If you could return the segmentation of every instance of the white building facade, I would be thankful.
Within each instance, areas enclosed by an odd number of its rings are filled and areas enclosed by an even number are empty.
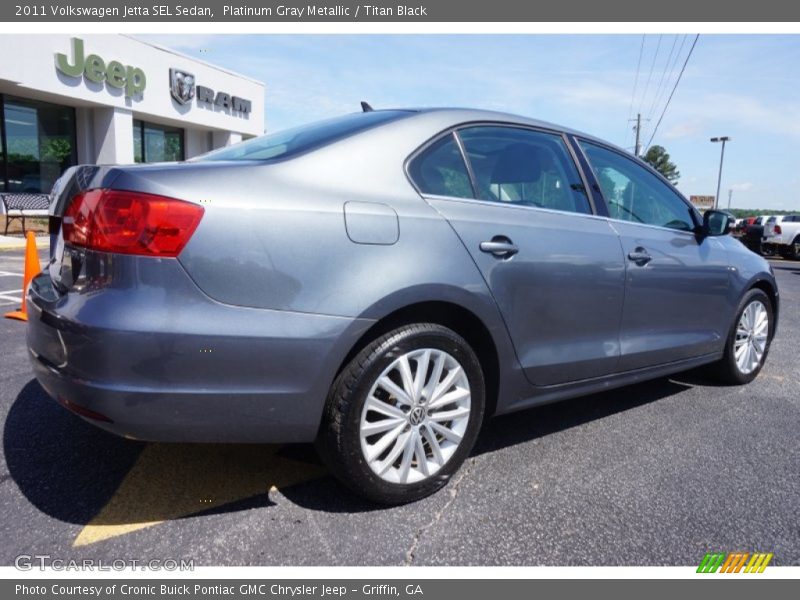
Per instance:
[[[47,192],[62,171],[72,165],[170,161],[186,159],[264,133],[264,84],[157,45],[125,35],[52,35],[0,35],[0,192]]]

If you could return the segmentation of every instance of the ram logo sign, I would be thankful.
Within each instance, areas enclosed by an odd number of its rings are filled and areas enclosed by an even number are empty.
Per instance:
[[[202,86],[197,86],[197,97],[198,103],[204,103],[243,114],[249,114],[251,111],[251,101],[235,96],[233,96],[225,92],[215,92],[210,88]]]
[[[216,91],[211,88],[196,83],[196,77],[192,74],[176,68],[170,68],[170,91],[173,98],[180,106],[190,104],[192,99],[196,98],[197,104],[213,109],[220,109],[230,113],[245,116],[250,114],[252,110],[252,104],[250,100],[236,96],[224,91]]]
[[[180,104],[184,105],[190,102],[195,96],[195,79],[194,75],[178,69],[170,68],[170,89],[172,97]]]
[[[737,573],[741,572],[746,573],[763,573],[773,557],[773,553],[757,553],[736,552],[732,553],[707,553],[702,560],[696,571],[698,573]]]

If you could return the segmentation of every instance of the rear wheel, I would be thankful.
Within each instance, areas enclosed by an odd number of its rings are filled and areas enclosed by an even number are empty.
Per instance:
[[[331,387],[317,446],[321,457],[340,480],[359,494],[379,503],[396,504],[418,500],[442,488],[465,460],[473,446],[483,417],[485,398],[483,373],[476,355],[463,338],[451,330],[436,324],[416,324],[405,326],[384,335],[368,345],[347,365]]]
[[[800,260],[800,236],[797,236],[790,245],[785,257],[791,260]]]
[[[735,385],[750,383],[757,376],[764,364],[772,337],[774,327],[772,305],[766,294],[761,289],[752,289],[744,297],[740,303],[735,321],[729,333],[723,357],[715,366],[717,376],[723,383]]]

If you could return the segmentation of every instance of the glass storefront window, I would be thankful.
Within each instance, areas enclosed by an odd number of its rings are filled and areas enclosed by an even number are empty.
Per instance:
[[[183,129],[149,123],[139,120],[133,120],[134,158],[135,162],[152,162],[179,161],[184,160],[184,133]]]
[[[4,192],[48,193],[55,181],[65,169],[77,163],[74,109],[48,103],[26,100],[5,96],[3,100],[3,118],[4,156],[2,156],[4,169],[3,184]]]

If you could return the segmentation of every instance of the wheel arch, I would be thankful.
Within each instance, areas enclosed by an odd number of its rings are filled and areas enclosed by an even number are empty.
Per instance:
[[[434,323],[451,329],[465,339],[475,352],[483,370],[486,384],[486,399],[485,416],[489,417],[496,411],[498,401],[501,375],[500,370],[500,352],[498,344],[486,323],[473,310],[451,300],[426,300],[412,303],[394,309],[380,318],[365,332],[359,337],[341,362],[336,372],[336,377],[356,355],[368,344],[387,332],[412,323]]]
[[[770,300],[773,316],[774,323],[772,329],[773,338],[777,327],[779,308],[779,304],[777,287],[775,283],[763,278],[753,280],[746,290],[758,289],[764,292]]]

